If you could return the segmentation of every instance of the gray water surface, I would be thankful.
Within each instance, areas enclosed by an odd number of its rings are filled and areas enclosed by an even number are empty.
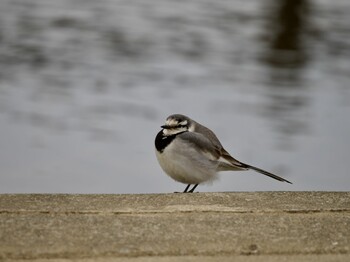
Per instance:
[[[0,193],[151,193],[181,191],[185,186],[172,180],[164,174],[158,165],[154,152],[154,138],[167,116],[173,113],[184,113],[214,130],[227,150],[237,159],[266,169],[292,181],[293,185],[279,182],[253,172],[225,172],[215,184],[199,186],[198,191],[299,190],[350,190],[349,160],[350,154],[350,3],[344,0],[284,1],[257,0],[213,1],[153,1],[21,0],[2,0],[0,4]]]

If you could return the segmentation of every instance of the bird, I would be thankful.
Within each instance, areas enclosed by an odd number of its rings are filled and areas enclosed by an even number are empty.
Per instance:
[[[217,178],[220,171],[241,171],[252,170],[282,182],[292,183],[286,179],[254,166],[241,162],[230,155],[224,148],[214,132],[187,116],[182,114],[172,114],[166,118],[165,124],[161,126],[161,129],[156,136],[155,141],[155,149],[157,159],[161,167],[166,174],[176,181],[187,185],[183,193],[193,193],[197,186],[202,183],[211,182]],[[191,184],[193,186],[190,190]]]

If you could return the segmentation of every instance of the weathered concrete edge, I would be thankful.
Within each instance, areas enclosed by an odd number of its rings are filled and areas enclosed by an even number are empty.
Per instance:
[[[246,256],[240,255],[232,256],[234,255],[226,256],[219,255],[215,256],[160,256],[156,257],[152,256],[128,257],[105,257],[83,258],[79,258],[75,259],[73,258],[35,259],[7,259],[3,260],[9,262],[13,261],[20,262],[71,262],[115,262],[123,261],[132,262],[173,262],[177,261],[188,262],[198,261],[209,262],[229,262],[233,261],[238,262],[259,262],[261,261],[278,262],[282,261],[287,262],[293,261],[304,262],[348,262],[350,258],[350,254],[327,254],[325,255],[292,255],[288,256],[284,255],[258,255]]]
[[[100,195],[51,194],[0,194],[0,213],[47,213],[54,214],[58,213],[77,214],[111,215],[122,214],[178,213],[203,212],[244,213],[269,213],[273,212],[296,213],[343,212],[350,212],[350,192],[240,192],[218,193],[176,194],[150,194]]]
[[[212,209],[200,207],[198,208],[194,208],[190,210],[186,209],[177,208],[165,210],[156,210],[134,211],[123,210],[115,211],[106,211],[102,212],[98,211],[58,211],[36,210],[20,210],[16,211],[0,210],[0,214],[24,214],[48,214],[53,215],[57,214],[74,215],[99,215],[103,216],[114,215],[132,215],[165,214],[178,214],[201,213],[217,213],[240,214],[267,214],[271,213],[300,214],[306,214],[329,213],[350,213],[349,209],[321,209],[310,210],[306,209],[292,210],[268,210],[254,211],[247,209],[246,210],[242,209],[238,210],[232,209]]]

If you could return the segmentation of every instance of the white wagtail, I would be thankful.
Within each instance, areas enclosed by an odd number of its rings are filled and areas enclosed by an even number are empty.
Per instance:
[[[211,130],[188,117],[180,114],[169,115],[164,125],[161,126],[162,130],[157,135],[155,139],[156,155],[160,165],[165,172],[172,178],[177,181],[188,185],[183,192],[193,192],[200,183],[211,181],[217,178],[217,172],[222,171],[253,170],[280,181],[292,184],[291,182],[283,178],[261,169],[241,162],[232,157],[223,147],[215,134]],[[194,185],[190,191],[189,189],[191,185]]]

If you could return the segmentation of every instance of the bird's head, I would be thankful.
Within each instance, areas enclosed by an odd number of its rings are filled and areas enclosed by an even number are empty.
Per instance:
[[[160,127],[163,128],[163,134],[167,136],[170,135],[174,135],[181,132],[188,131],[193,131],[195,122],[187,116],[179,114],[174,114],[167,117],[165,124]]]

